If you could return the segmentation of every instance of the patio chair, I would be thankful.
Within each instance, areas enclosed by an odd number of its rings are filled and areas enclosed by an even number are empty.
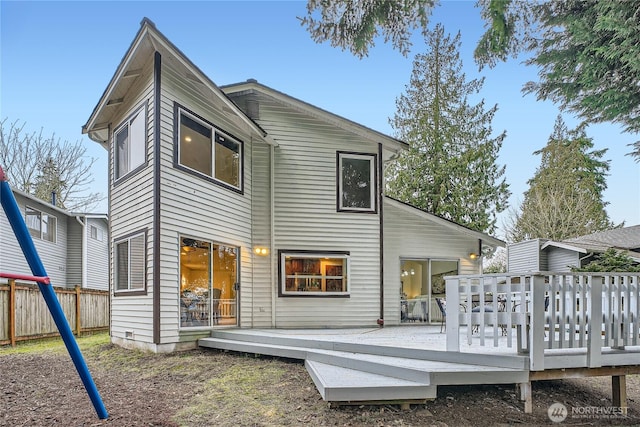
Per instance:
[[[435,300],[440,311],[441,315],[441,328],[440,333],[442,333],[444,328],[445,331],[446,329],[446,301],[440,298],[435,298]]]

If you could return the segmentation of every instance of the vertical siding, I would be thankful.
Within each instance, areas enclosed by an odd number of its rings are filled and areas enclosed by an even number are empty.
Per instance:
[[[562,248],[550,247],[545,251],[547,252],[548,266],[546,270],[554,272],[571,272],[571,266],[579,266],[579,260],[580,254],[574,251]]]
[[[478,241],[476,237],[460,232],[426,219],[418,214],[412,214],[403,208],[399,208],[394,202],[386,200],[384,207],[384,255],[385,263],[384,267],[385,289],[385,324],[399,324],[400,320],[401,258],[448,260],[459,260],[459,274],[475,274],[480,272],[479,262],[469,259],[468,254],[477,251]]]
[[[541,253],[540,248],[542,243],[545,243],[540,239],[534,239],[508,245],[507,250],[507,266],[508,272],[513,272],[517,273],[522,272],[533,272],[546,270],[546,263],[541,263]]]
[[[115,128],[141,106],[146,106],[147,118],[147,162],[141,170],[114,183],[113,164],[114,157],[112,140],[110,140],[109,171],[111,193],[109,210],[111,223],[111,242],[131,233],[147,229],[146,283],[147,296],[113,296],[112,303],[111,332],[113,337],[124,339],[127,331],[131,331],[138,342],[153,343],[153,307],[152,295],[153,259],[152,246],[154,237],[152,233],[153,215],[153,143],[154,139],[153,112],[153,79],[152,75],[153,61],[151,60],[145,66],[141,75],[129,92],[134,95],[121,106],[111,126],[111,138]],[[113,271],[113,252],[111,252],[109,268]]]
[[[108,290],[109,286],[109,241],[108,224],[106,220],[95,218],[87,218],[86,234],[87,244],[87,288],[103,290]],[[102,231],[102,240],[96,240],[91,237],[91,225]]]
[[[69,286],[80,286],[82,283],[82,247],[83,243],[82,236],[83,228],[81,224],[79,224],[75,217],[70,217],[67,219],[68,227],[67,250],[67,278]],[[109,259],[106,257],[105,261]]]
[[[56,231],[56,242],[50,242],[33,237],[35,247],[52,282],[56,286],[63,287],[67,286],[67,215],[53,209],[42,203],[14,193],[22,218],[25,219],[25,205],[56,217],[57,226]],[[32,274],[4,212],[0,213],[0,271],[24,274]]]
[[[240,248],[240,295],[241,301],[240,320],[243,326],[246,315],[249,327],[251,324],[251,247],[252,141],[246,125],[239,123],[236,116],[226,108],[215,104],[208,92],[163,62],[162,75],[161,110],[161,255],[161,335],[162,343],[179,342],[179,236],[183,234]],[[243,142],[244,164],[244,194],[240,194],[207,180],[174,167],[174,101],[239,139]]]
[[[257,122],[280,144],[275,150],[275,244],[271,252],[272,260],[277,257],[277,250],[350,251],[350,298],[276,297],[276,327],[331,327],[365,325],[375,325],[379,314],[379,218],[377,214],[344,213],[336,211],[336,152],[344,150],[377,154],[377,145],[285,107],[265,97],[260,98],[260,118]],[[262,279],[254,283],[255,302],[253,307],[269,307],[272,286],[280,286]]]

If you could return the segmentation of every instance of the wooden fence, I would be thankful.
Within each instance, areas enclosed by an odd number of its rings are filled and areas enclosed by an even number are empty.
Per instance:
[[[37,285],[20,282],[10,279],[7,284],[0,284],[0,345],[10,344],[15,347],[16,342],[59,335],[58,330]],[[77,287],[73,289],[55,288],[54,289],[66,318],[75,334],[79,336],[83,332],[89,332],[105,330],[109,329],[110,312],[109,307],[109,291],[83,289]]]

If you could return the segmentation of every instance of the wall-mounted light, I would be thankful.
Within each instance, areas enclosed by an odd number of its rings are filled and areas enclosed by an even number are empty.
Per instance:
[[[478,258],[478,254],[474,253],[470,253],[469,255],[470,259],[474,260]]]
[[[256,255],[263,256],[267,256],[268,254],[268,249],[264,247],[256,247],[254,248],[254,252]]]

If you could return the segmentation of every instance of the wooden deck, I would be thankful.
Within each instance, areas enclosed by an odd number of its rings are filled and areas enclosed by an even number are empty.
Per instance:
[[[596,276],[580,275],[557,276],[538,273],[527,276],[460,276],[447,279],[447,331],[441,334],[439,325],[413,325],[376,328],[290,330],[278,329],[220,329],[213,332],[211,337],[199,340],[199,346],[242,352],[277,356],[303,360],[322,397],[329,402],[415,402],[436,398],[438,385],[517,384],[526,412],[532,412],[531,381],[596,376],[612,376],[613,406],[626,407],[625,375],[640,373],[640,348],[638,314],[640,307],[639,275]],[[479,310],[466,310],[464,301],[489,301]]]

